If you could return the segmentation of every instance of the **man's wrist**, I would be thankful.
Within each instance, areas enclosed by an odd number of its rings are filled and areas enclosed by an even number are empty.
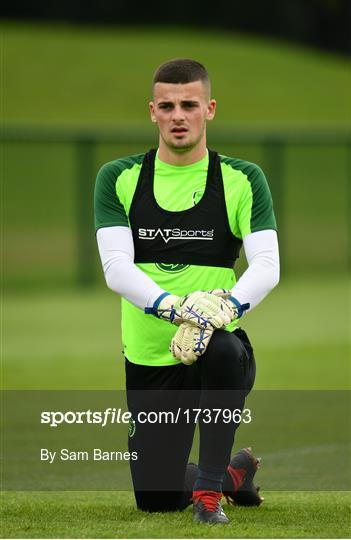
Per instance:
[[[152,306],[153,307],[145,307],[144,311],[146,315],[147,314],[152,314],[156,316],[158,316],[158,315],[157,311],[160,304],[164,298],[170,295],[170,293],[166,291],[159,295],[158,297],[154,302]]]
[[[235,305],[237,312],[237,318],[240,318],[250,307],[250,303],[246,303],[242,304],[233,296],[232,295],[227,299],[229,300]]]

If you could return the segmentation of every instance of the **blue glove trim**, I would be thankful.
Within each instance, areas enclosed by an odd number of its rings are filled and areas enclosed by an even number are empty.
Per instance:
[[[250,308],[250,303],[240,304],[240,303],[235,297],[231,296],[228,299],[237,307],[238,313],[238,318],[240,318],[244,313],[244,312]]]
[[[149,307],[144,308],[144,313],[147,314],[151,314],[157,316],[157,312],[159,305],[163,299],[164,298],[169,295],[171,294],[167,292],[164,292],[156,299],[152,307],[151,308]]]

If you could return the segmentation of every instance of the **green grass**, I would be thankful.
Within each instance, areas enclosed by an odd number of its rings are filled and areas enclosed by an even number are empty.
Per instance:
[[[265,503],[259,508],[241,508],[225,507],[232,524],[228,526],[210,526],[193,524],[190,508],[182,513],[160,514],[146,514],[136,510],[132,494],[124,492],[28,493],[7,493],[2,495],[2,537],[11,538],[210,538],[350,538],[350,494],[339,492],[265,492]]]
[[[29,293],[9,294],[4,298],[3,349],[3,387],[9,389],[111,389],[124,387],[124,367],[120,340],[119,301],[115,294],[102,284],[99,288],[83,292],[75,289]],[[254,345],[257,364],[256,389],[349,389],[350,377],[348,356],[349,338],[349,317],[347,299],[349,288],[348,278],[342,274],[334,274],[327,281],[323,275],[297,279],[282,279],[278,288],[269,295],[267,299],[243,320],[242,326],[248,331]]]
[[[203,528],[192,524],[190,510],[183,514],[159,515],[145,515],[135,510],[131,493],[62,493],[6,492],[3,496],[3,536],[8,537],[135,537],[234,537],[297,538],[302,537],[335,538],[348,536],[348,494],[344,492],[281,492],[267,491],[265,505],[259,509],[229,509],[233,524],[227,528]],[[94,291],[60,291],[39,294],[7,295],[5,305],[3,379],[5,388],[12,389],[112,389],[124,387],[123,360],[120,349],[118,300],[113,293],[102,287]],[[349,282],[344,275],[333,275],[327,283],[324,278],[286,280],[258,307],[243,322],[254,343],[258,369],[255,389],[349,389],[349,336],[346,298]],[[263,465],[259,479],[263,486],[307,487],[329,485],[348,487],[347,469],[335,472],[329,466],[330,461],[339,465],[347,453],[347,436],[343,424],[343,416],[328,409],[330,419],[313,417],[313,408],[308,405],[302,417],[297,416],[287,423],[284,414],[286,403],[281,407],[282,418],[268,411],[278,393],[274,392],[260,411],[256,410],[257,422],[238,431],[236,448],[251,443],[263,456]],[[325,298],[331,298],[338,309],[333,312],[326,308]],[[262,420],[265,410],[270,423],[269,435]],[[323,426],[326,421],[329,426],[328,432],[324,433]],[[313,400],[313,393],[305,395]]]
[[[73,26],[3,22],[3,119],[8,124],[117,127],[147,125],[151,75],[157,65],[174,56],[196,57],[208,67],[213,80],[213,94],[219,102],[215,126],[243,129],[322,129],[347,128],[349,113],[349,60],[268,39],[186,29],[80,28]],[[112,389],[125,387],[119,328],[119,301],[103,284],[99,267],[100,284],[95,290],[80,291],[61,287],[75,278],[78,239],[76,235],[76,153],[73,145],[7,144],[3,148],[5,181],[3,210],[5,278],[14,288],[3,300],[2,383],[6,389]],[[330,273],[330,269],[346,269],[347,219],[347,146],[314,148],[295,145],[285,150],[285,168],[276,180],[283,183],[283,194],[274,201],[284,218],[282,239],[283,266],[291,271],[289,280],[284,275],[280,286],[242,322],[254,342],[257,365],[256,389],[342,389],[350,387],[348,281],[344,273]],[[182,514],[146,515],[136,511],[131,492],[3,492],[1,537],[13,538],[60,537],[138,538],[153,537],[330,538],[349,537],[349,494],[345,492],[265,492],[265,505],[258,509],[229,508],[231,527],[203,527],[192,525],[190,509]],[[282,423],[279,434],[282,450],[278,456],[263,445],[262,487],[266,486],[272,472],[289,481],[288,468],[297,482],[308,466],[306,451],[319,468],[328,455],[339,456],[344,443],[340,438],[320,456],[320,448],[285,446],[295,423],[291,420],[288,431]],[[97,169],[106,160],[147,149],[127,143],[123,145],[99,144],[92,159],[94,169],[87,181],[92,186]],[[269,163],[262,147],[235,143],[217,149],[222,152],[259,163],[266,172]],[[245,431],[239,430],[237,441],[245,438]],[[99,268],[97,253],[92,263]],[[38,286],[36,291],[30,291],[31,284]],[[305,428],[309,435],[308,415]]]
[[[6,123],[29,125],[114,127],[124,130],[126,125],[131,129],[150,124],[147,107],[151,76],[156,66],[166,59],[183,55],[197,58],[207,65],[213,80],[213,93],[218,101],[218,113],[213,126],[220,131],[223,127],[268,131],[272,128],[277,130],[316,129],[318,133],[349,126],[349,61],[344,58],[277,41],[245,35],[170,28],[159,29],[106,27],[81,27],[1,21],[0,26],[3,31],[3,118]],[[3,209],[4,241],[4,278],[13,288],[72,283],[75,277],[78,238],[77,231],[77,170],[80,165],[74,144],[10,142],[3,145],[4,167]],[[218,148],[219,152],[259,163],[267,174],[278,215],[284,265],[291,271],[303,271],[307,268],[344,271],[347,263],[348,214],[347,201],[347,143],[314,146],[292,145],[284,150],[282,171],[270,173],[276,159],[269,159],[264,148],[257,143],[243,144],[234,141]],[[147,144],[98,144],[90,156],[92,169],[85,173],[88,192],[92,193],[97,170],[104,162],[126,155],[143,151],[156,142],[156,138]],[[85,236],[90,237],[93,252],[93,213],[91,209],[91,228],[86,227]],[[90,257],[91,263],[98,267],[97,255]],[[211,147],[211,124],[208,142]]]
[[[218,123],[249,127],[289,126],[293,127],[348,126],[347,113],[349,109],[349,62],[344,58],[265,38],[246,37],[245,35],[177,28],[76,27],[64,25],[3,23],[4,43],[4,105],[5,119],[10,122],[26,122],[50,124],[98,123],[112,125],[148,121],[147,103],[150,96],[152,74],[160,63],[174,57],[194,57],[206,65],[213,79],[213,95],[219,100]]]
[[[153,538],[217,537],[263,538],[298,537],[332,538],[349,537],[349,495],[345,492],[279,492],[267,491],[265,505],[259,509],[228,509],[233,524],[226,528],[205,528],[192,524],[190,509],[182,514],[146,515],[135,510],[132,493],[12,492],[3,493],[2,536],[8,538],[84,538]],[[120,348],[118,299],[102,285],[95,291],[62,290],[43,293],[11,294],[6,296],[4,306],[2,379],[6,389],[112,389],[124,387],[123,362]],[[349,337],[347,303],[348,279],[342,275],[333,275],[327,283],[322,276],[313,280],[299,279],[283,281],[279,287],[243,321],[254,343],[258,369],[255,389],[340,389],[349,387],[348,341]],[[326,420],[331,429],[326,436],[336,444],[331,446],[307,409],[306,414],[286,424],[286,419],[270,418],[278,426],[267,434],[260,421],[246,430],[240,427],[236,443],[239,447],[250,443],[263,454],[263,467],[260,473],[263,488],[273,484],[290,486],[313,485],[330,480],[331,485],[348,485],[347,478],[339,475],[337,479],[328,465],[331,460],[338,468],[347,454],[345,429],[339,430],[334,417],[328,420],[321,418],[322,426]],[[298,421],[306,434],[306,439],[293,440]],[[338,309],[330,310],[325,298],[331,298]],[[271,452],[274,441],[278,441],[276,451]]]

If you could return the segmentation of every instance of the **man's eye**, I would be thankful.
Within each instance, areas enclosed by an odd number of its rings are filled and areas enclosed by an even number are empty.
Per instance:
[[[184,108],[188,108],[189,109],[197,107],[197,104],[195,103],[185,103],[184,106]]]
[[[169,109],[171,108],[171,104],[161,104],[160,103],[159,108],[164,109]]]

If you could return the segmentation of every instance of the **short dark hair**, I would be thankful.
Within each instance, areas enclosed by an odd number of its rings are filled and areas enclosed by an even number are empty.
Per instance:
[[[207,86],[210,94],[210,81],[208,73],[205,67],[200,63],[192,59],[176,58],[160,65],[156,71],[153,78],[153,86],[158,82],[164,83],[181,84],[186,84],[200,80]]]

